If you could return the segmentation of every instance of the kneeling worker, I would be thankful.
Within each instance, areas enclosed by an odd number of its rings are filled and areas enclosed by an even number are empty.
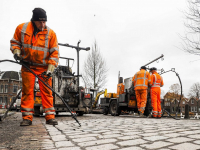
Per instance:
[[[146,106],[147,98],[147,94],[148,84],[149,84],[151,80],[150,78],[150,74],[147,70],[146,72],[146,67],[144,66],[143,65],[140,69],[140,71],[136,73],[132,79],[132,80],[134,87],[135,92],[137,101],[137,105],[140,117],[145,117],[144,115],[144,111]]]
[[[155,118],[161,118],[162,111],[161,110],[161,103],[160,99],[161,91],[160,87],[162,87],[164,85],[162,76],[160,76],[157,72],[157,68],[153,67],[154,68],[150,68],[150,72],[152,73],[151,78],[151,84],[150,82],[151,88],[151,103],[153,108],[152,113],[152,117]]]

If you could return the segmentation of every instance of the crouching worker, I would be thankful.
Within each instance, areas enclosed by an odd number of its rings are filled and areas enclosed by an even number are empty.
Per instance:
[[[59,56],[59,51],[57,39],[56,35],[54,31],[48,27],[46,25],[47,18],[46,11],[41,8],[34,8],[32,18],[30,22],[24,23],[18,25],[15,31],[14,36],[11,40],[11,50],[16,60],[23,60],[27,66],[45,82],[51,86],[52,84],[52,80],[51,75],[55,68],[58,64]],[[34,94],[35,76],[24,67],[22,66],[21,70],[22,76],[22,90],[21,109],[23,121],[20,124],[20,126],[28,126],[32,124],[33,115],[34,111]],[[53,100],[52,91],[49,89],[39,80],[39,85],[41,93],[43,109],[45,113],[46,124],[54,125],[58,124],[55,118],[55,110],[53,106]],[[40,75],[44,72],[46,72],[46,77],[49,77],[49,80],[44,80]]]
[[[154,68],[150,68],[150,72],[152,73],[151,78],[151,84],[150,82],[151,88],[151,103],[153,108],[152,113],[152,117],[155,118],[161,118],[162,112],[161,107],[161,103],[160,99],[161,91],[160,87],[162,87],[164,85],[162,76],[160,76],[157,72],[157,68],[153,67]]]
[[[143,65],[140,69],[140,71],[136,73],[132,79],[132,80],[134,87],[135,92],[137,101],[137,105],[140,117],[145,118],[143,117],[147,117],[143,115],[145,114],[144,113],[147,101],[147,94],[148,84],[149,84],[151,80],[150,78],[150,74],[147,70],[146,72],[146,67],[144,66]]]

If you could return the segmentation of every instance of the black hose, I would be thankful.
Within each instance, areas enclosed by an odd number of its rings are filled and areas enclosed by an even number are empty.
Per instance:
[[[177,112],[178,114],[179,107],[182,97],[182,84],[179,74],[174,70],[176,69],[172,69],[168,71],[164,71],[160,73],[162,74],[159,75],[161,75],[170,71],[174,72],[178,78],[181,86],[181,93],[180,98],[177,109],[176,110],[176,117],[177,117]],[[168,114],[169,115],[173,118],[177,120],[179,120],[177,118],[173,117],[170,115],[170,113],[165,110]]]
[[[69,112],[70,112],[73,119],[75,119],[75,120],[79,125],[80,127],[81,125],[77,119],[75,115],[76,114],[73,114],[70,108],[63,98],[56,92],[54,91],[56,90],[54,90],[41,79],[27,66],[21,61],[22,62],[19,62],[11,60],[0,60],[0,64],[2,62],[8,61],[14,63],[19,64],[23,66],[31,72],[34,76],[38,78],[38,80],[39,80],[47,87],[52,91],[60,98],[67,108]]]

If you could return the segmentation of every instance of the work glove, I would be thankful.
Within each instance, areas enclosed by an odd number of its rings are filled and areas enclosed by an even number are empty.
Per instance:
[[[22,60],[22,58],[20,54],[21,54],[21,50],[17,49],[14,49],[13,53],[15,61],[16,60]]]
[[[46,72],[46,75],[50,77],[51,75],[52,77],[52,74],[55,68],[55,66],[51,64],[50,65],[49,63],[48,68]]]

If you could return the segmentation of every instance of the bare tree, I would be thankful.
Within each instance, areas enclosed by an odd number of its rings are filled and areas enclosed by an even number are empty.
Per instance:
[[[200,83],[198,82],[196,83],[194,83],[191,87],[188,95],[189,97],[193,97],[197,99],[198,101],[200,97]]]
[[[95,40],[93,47],[92,45],[92,49],[84,63],[84,69],[83,76],[85,83],[87,87],[96,88],[100,88],[104,86],[106,82],[107,73],[107,69],[105,60],[103,58],[97,45],[97,43]]]
[[[188,0],[188,10],[184,12],[186,17],[186,23],[185,21],[186,30],[184,38],[183,36],[182,38],[184,43],[183,44],[183,50],[189,53],[196,55],[200,55],[200,21],[200,1],[198,0]]]
[[[176,99],[180,98],[179,97],[180,91],[181,91],[181,87],[177,82],[176,84],[172,84],[169,88],[169,92],[173,94],[171,96]]]
[[[199,109],[198,106],[199,108],[198,102],[199,104],[200,92],[200,83],[198,82],[194,83],[191,87],[188,95],[190,98],[194,98],[197,102],[197,113],[199,113]]]

